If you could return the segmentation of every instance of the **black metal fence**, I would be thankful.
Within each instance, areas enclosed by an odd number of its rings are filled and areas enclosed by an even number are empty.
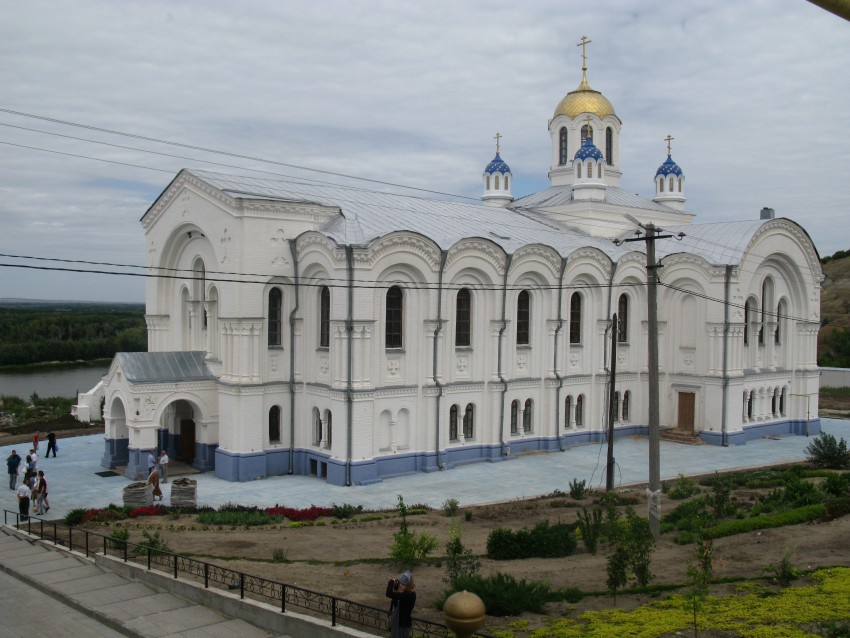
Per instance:
[[[4,524],[9,525],[10,514],[16,527],[57,545],[85,552],[86,556],[99,553],[146,565],[148,570],[155,568],[176,578],[183,576],[202,583],[206,589],[211,587],[238,592],[242,600],[246,597],[275,605],[284,613],[291,607],[298,608],[299,612],[329,620],[333,626],[339,625],[389,634],[389,617],[387,608],[380,608],[241,572],[211,563],[119,539],[96,532],[62,524],[32,516],[22,521],[19,512],[4,510]],[[445,625],[413,617],[413,634],[417,636],[447,638],[453,634]],[[478,633],[482,638],[493,638],[486,634]]]

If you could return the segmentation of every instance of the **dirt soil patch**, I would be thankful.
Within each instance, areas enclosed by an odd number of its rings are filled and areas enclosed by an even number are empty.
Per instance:
[[[292,528],[284,521],[282,525],[251,528],[211,527],[204,529],[195,515],[181,515],[177,520],[168,516],[139,518],[119,523],[130,529],[130,542],[140,541],[142,528],[158,530],[173,552],[195,556],[233,569],[384,608],[386,581],[400,570],[389,561],[389,551],[401,520],[396,516],[375,521]],[[521,579],[546,581],[556,588],[578,587],[585,592],[605,592],[607,547],[602,546],[597,556],[588,554],[580,541],[577,554],[565,558],[495,561],[485,558],[487,537],[494,527],[517,529],[545,521],[575,522],[580,506],[593,507],[592,496],[578,502],[567,496],[557,496],[485,506],[460,508],[463,543],[481,557],[483,576],[500,570]],[[788,550],[793,550],[793,564],[803,569],[850,564],[845,542],[850,532],[850,516],[828,522],[806,524],[744,534],[714,541],[716,578],[760,578],[765,565],[777,564]],[[672,533],[663,536],[652,559],[653,584],[680,584],[686,581],[687,561],[693,557],[693,545],[675,545]],[[415,615],[442,623],[442,616],[434,606],[445,587],[445,564],[436,560],[414,569],[418,596]],[[442,511],[431,511],[426,514],[407,517],[412,533],[428,532],[438,538],[437,556],[444,553],[451,521]],[[615,607],[612,597],[587,596],[575,606],[554,602],[547,607],[547,616],[574,615],[586,610]],[[650,601],[650,596],[617,596],[616,608],[632,608]],[[487,618],[486,630],[493,631],[514,619]],[[740,490],[732,499],[756,499],[758,490]],[[662,512],[668,512],[681,502],[662,498]],[[733,591],[733,585],[719,585],[714,588],[716,594]],[[532,626],[542,623],[542,617],[525,614]],[[274,551],[288,561],[272,563]],[[643,490],[637,488],[630,493],[642,498]],[[645,515],[645,505],[636,505],[635,510]],[[110,531],[94,526],[99,531]]]

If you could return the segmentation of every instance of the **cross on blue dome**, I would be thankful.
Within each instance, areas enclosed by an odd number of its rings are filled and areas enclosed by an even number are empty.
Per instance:
[[[486,174],[498,173],[505,174],[511,174],[510,168],[501,158],[498,152],[497,152],[493,160],[486,166],[485,171]]]
[[[668,155],[666,160],[657,170],[656,177],[660,175],[665,176],[673,175],[674,176],[681,176],[683,172],[679,165],[674,161],[670,155]]]

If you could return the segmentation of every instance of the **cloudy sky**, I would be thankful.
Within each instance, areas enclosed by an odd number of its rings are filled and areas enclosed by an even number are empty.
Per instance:
[[[348,183],[352,181],[292,168],[299,166],[473,197],[482,194],[481,171],[494,154],[494,133],[503,134],[502,155],[515,173],[515,197],[545,188],[550,155],[547,125],[556,105],[581,79],[580,37],[588,35],[588,82],[610,99],[623,123],[620,147],[624,189],[651,196],[654,171],[665,158],[665,135],[674,135],[673,156],[687,174],[687,209],[703,221],[756,218],[765,205],[805,226],[822,255],[849,248],[848,207],[850,200],[850,23],[802,0],[574,1],[240,0],[0,1],[0,264],[0,298],[144,301],[143,278],[19,268],[8,264],[115,271],[120,269],[32,258],[144,265],[144,240],[139,218],[181,167],[248,175],[273,174]]]

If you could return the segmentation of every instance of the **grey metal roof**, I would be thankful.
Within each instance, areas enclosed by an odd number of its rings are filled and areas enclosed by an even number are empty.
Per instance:
[[[229,175],[193,170],[190,173],[235,198],[261,198],[282,201],[311,203],[337,208],[341,211],[341,218],[330,222],[321,232],[338,243],[365,245],[394,231],[411,231],[427,236],[445,250],[465,238],[479,237],[489,240],[511,253],[524,246],[535,244],[550,246],[564,257],[583,247],[596,247],[615,259],[628,251],[613,245],[609,239],[594,237],[562,225],[536,211],[517,211],[500,207],[395,194],[350,187],[322,185]]]
[[[536,193],[518,199],[511,203],[511,208],[526,207],[544,207],[581,205],[572,199],[572,189],[570,185],[562,185],[558,186],[552,186]],[[608,186],[605,191],[604,202],[611,205],[670,213],[682,213],[674,209],[639,195],[630,193],[618,187]]]
[[[215,380],[216,378],[210,371],[205,362],[203,352],[193,352],[171,352],[117,353],[116,358],[126,379],[132,383],[162,383],[184,381]]]
[[[678,227],[664,227],[665,233],[675,235],[682,231],[686,236],[680,241],[672,239],[657,242],[656,251],[659,258],[669,255],[680,253],[694,254],[702,257],[711,264],[720,265],[734,265],[739,263],[748,245],[759,228],[770,220],[752,220],[683,225]]]

